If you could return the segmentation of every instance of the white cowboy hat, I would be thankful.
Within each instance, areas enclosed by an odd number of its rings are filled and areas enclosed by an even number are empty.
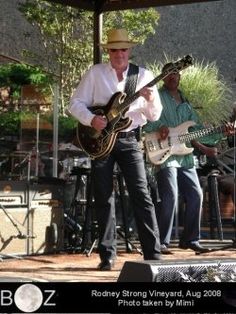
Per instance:
[[[113,29],[108,32],[107,41],[107,43],[106,44],[102,44],[100,45],[104,48],[111,49],[123,49],[130,48],[138,44],[139,43],[135,42],[129,40],[127,31],[124,29]]]

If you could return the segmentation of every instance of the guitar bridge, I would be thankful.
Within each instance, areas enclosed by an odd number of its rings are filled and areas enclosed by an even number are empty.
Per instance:
[[[157,143],[158,141],[158,145],[159,147],[157,148],[162,149],[164,148],[162,140],[158,139]]]

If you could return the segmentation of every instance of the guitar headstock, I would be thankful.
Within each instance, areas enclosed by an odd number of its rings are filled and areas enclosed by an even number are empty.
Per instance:
[[[188,67],[189,66],[193,65],[193,59],[190,55],[186,55],[186,56],[179,60],[175,62],[171,63],[170,62],[166,68],[164,65],[164,71],[162,71],[162,75],[165,77],[172,73],[175,73],[180,71]]]

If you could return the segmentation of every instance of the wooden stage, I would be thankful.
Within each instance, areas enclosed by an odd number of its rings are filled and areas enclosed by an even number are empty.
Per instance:
[[[143,259],[140,253],[135,250],[129,253],[126,252],[125,248],[119,247],[116,262],[114,269],[111,271],[104,272],[97,269],[97,265],[99,264],[99,256],[94,250],[89,257],[81,253],[75,253],[61,252],[54,254],[49,254],[22,256],[16,256],[12,257],[6,256],[2,256],[0,264],[0,281],[41,281],[74,282],[116,282],[118,278],[123,266],[126,261],[142,261]],[[236,247],[227,247],[233,243],[231,240],[226,240],[222,241],[216,240],[205,240],[200,242],[205,246],[209,246],[213,248],[224,248],[219,250],[204,254],[197,255],[191,250],[181,250],[177,247],[177,243],[172,243],[171,248],[173,255],[163,255],[162,259],[162,263],[165,264],[165,261],[189,261],[190,265],[193,260],[200,260],[204,263],[204,260],[209,260],[222,262],[228,259],[235,259],[236,263]]]

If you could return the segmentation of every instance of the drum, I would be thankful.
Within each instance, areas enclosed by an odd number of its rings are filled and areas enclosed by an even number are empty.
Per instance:
[[[69,180],[73,180],[73,177],[71,177],[71,173],[74,167],[78,167],[89,168],[90,166],[90,161],[89,159],[82,150],[71,143],[60,143],[58,146],[58,176],[60,179]],[[51,149],[50,151],[46,151],[42,153],[41,152],[41,157],[44,161],[46,165],[45,169],[46,175],[47,176],[52,176],[52,172],[53,166],[52,168],[53,158],[53,152]]]
[[[59,171],[59,178],[66,180],[69,180],[70,179],[70,175],[73,168],[73,158],[66,158],[66,159],[59,161],[59,165],[61,166],[61,171]]]
[[[62,171],[59,173],[59,177],[65,179],[65,180],[72,179],[73,181],[72,172],[74,168],[79,169],[77,168],[90,169],[91,167],[91,162],[90,158],[86,157],[71,157],[64,159],[66,160],[59,161],[59,163],[62,167]]]
[[[73,167],[76,167],[90,169],[91,167],[91,162],[90,158],[86,157],[74,157],[73,160]]]

